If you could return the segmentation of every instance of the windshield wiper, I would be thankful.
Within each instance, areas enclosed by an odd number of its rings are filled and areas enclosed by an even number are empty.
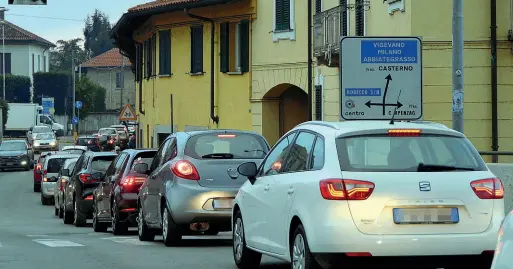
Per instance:
[[[244,150],[245,153],[254,152],[260,152],[265,153],[265,151],[260,149],[253,149],[249,150]]]
[[[417,168],[417,172],[428,172],[447,171],[455,171],[459,170],[470,171],[475,171],[475,169],[474,168],[462,167],[451,166],[441,165],[436,165],[420,163],[419,164]]]
[[[233,159],[234,157],[234,155],[230,153],[213,153],[211,154],[207,154],[200,157],[204,158],[221,159]]]

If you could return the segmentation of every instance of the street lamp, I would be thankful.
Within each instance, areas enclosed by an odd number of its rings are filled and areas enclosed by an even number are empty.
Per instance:
[[[6,88],[5,83],[6,80],[5,75],[5,11],[7,11],[9,10],[4,7],[0,7],[1,20],[0,22],[2,25],[2,68],[3,90],[3,98],[4,102],[6,99],[6,95],[5,88]]]

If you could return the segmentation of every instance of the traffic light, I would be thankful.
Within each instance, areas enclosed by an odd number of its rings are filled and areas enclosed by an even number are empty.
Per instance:
[[[47,0],[8,0],[8,4],[11,5],[47,5]]]

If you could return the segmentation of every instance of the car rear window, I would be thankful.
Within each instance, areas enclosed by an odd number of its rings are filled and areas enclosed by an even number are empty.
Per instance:
[[[98,157],[93,157],[93,159],[91,163],[91,169],[100,172],[106,172],[111,163],[116,157],[117,156],[96,156]]]
[[[48,161],[47,168],[46,166],[47,173],[59,173],[59,172],[63,165],[66,160],[66,158],[51,158],[53,159],[49,159]]]
[[[77,141],[77,145],[81,146],[85,146],[89,145],[93,143],[93,138],[78,138]]]
[[[148,168],[151,164],[155,155],[156,155],[156,152],[144,152],[137,154],[134,159],[132,166],[132,170],[136,164],[142,163],[146,163],[148,166]]]
[[[79,149],[66,149],[68,150],[64,150],[62,151],[68,153],[72,154],[76,154],[80,155],[84,153],[86,151]]]
[[[233,155],[233,159],[263,159],[268,151],[268,146],[263,137],[257,135],[242,133],[230,133],[226,134],[216,133],[210,133],[206,134],[194,135],[187,141],[185,149],[185,154],[193,158],[200,159],[212,159],[208,155],[217,154],[224,154]]]
[[[449,166],[461,168],[469,171],[473,170],[482,171],[487,171],[486,165],[473,145],[465,138],[449,136],[435,135],[426,135],[403,137],[380,135],[374,135],[370,136],[356,136],[336,139],[336,144],[341,171],[379,172],[408,172],[425,171],[418,166]],[[437,171],[447,171],[439,167]]]

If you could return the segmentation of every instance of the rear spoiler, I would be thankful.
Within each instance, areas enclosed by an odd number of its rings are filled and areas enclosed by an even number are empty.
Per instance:
[[[397,127],[395,128],[387,128],[375,129],[359,130],[355,129],[347,131],[345,130],[341,133],[336,136],[336,138],[341,138],[358,136],[379,135],[388,135],[388,131],[392,129],[421,129],[421,134],[436,135],[449,136],[461,138],[465,138],[465,135],[459,132],[454,131],[451,129],[433,129],[411,128],[405,128]]]

